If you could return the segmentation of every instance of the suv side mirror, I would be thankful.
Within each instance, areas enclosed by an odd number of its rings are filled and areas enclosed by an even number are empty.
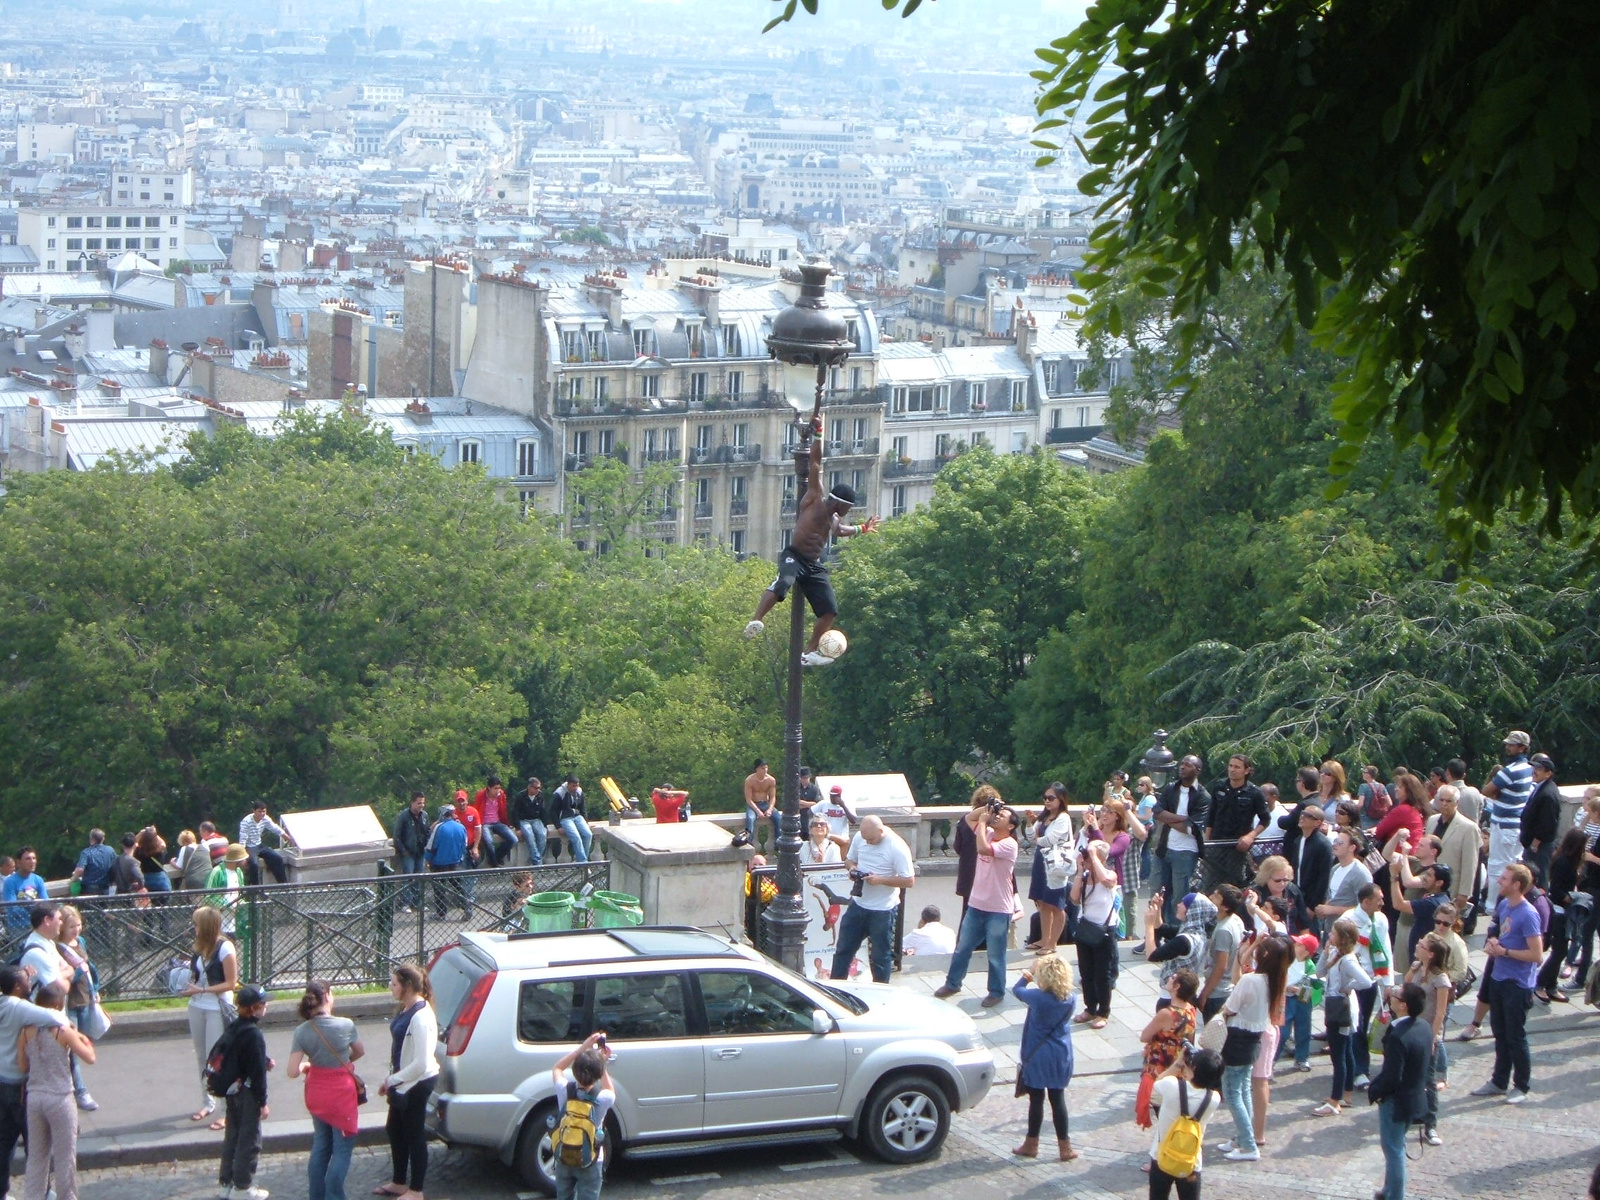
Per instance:
[[[812,1032],[817,1035],[825,1035],[834,1031],[835,1023],[829,1014],[824,1010],[819,1008],[812,1011]]]

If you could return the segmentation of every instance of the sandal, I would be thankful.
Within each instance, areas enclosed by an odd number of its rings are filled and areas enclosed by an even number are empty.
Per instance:
[[[207,1127],[210,1130],[220,1132],[226,1130],[226,1123],[224,1119],[219,1119],[210,1123]]]
[[[1312,1116],[1322,1117],[1338,1115],[1341,1110],[1341,1106],[1332,1101],[1328,1101],[1312,1110]]]
[[[1105,1028],[1107,1025],[1107,1019],[1102,1017],[1095,1017],[1089,1023],[1089,1027],[1096,1030]]]
[[[403,1186],[390,1183],[391,1184],[381,1184],[374,1188],[371,1194],[375,1196],[388,1196],[397,1197],[403,1195],[407,1189]]]
[[[1086,1012],[1081,1012],[1073,1018],[1073,1023],[1085,1023],[1094,1019],[1093,1014]]]
[[[194,1122],[199,1122],[204,1121],[211,1117],[215,1111],[214,1107],[200,1110],[191,1114],[189,1119]]]

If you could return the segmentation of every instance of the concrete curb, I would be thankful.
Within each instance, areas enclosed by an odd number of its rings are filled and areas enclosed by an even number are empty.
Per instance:
[[[210,1131],[202,1124],[197,1129],[150,1134],[132,1134],[79,1139],[77,1161],[80,1170],[156,1165],[162,1163],[220,1158],[223,1133]],[[312,1139],[312,1121],[306,1120],[267,1121],[262,1124],[262,1153],[309,1153]],[[362,1110],[357,1145],[386,1144],[386,1112]],[[21,1155],[15,1160],[14,1173],[20,1173]]]
[[[187,1037],[189,1029],[187,1007],[110,1014],[113,1025],[103,1041],[166,1037]],[[358,1021],[392,1014],[395,1008],[394,1000],[387,994],[375,993],[336,998],[336,1013]],[[263,1028],[283,1028],[296,1026],[301,1022],[294,1002],[280,1000],[270,1004],[262,1023]]]

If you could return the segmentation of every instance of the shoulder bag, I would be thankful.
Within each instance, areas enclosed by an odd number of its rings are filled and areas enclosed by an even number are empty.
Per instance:
[[[341,1053],[334,1048],[313,1018],[310,1023],[313,1029],[328,1050],[341,1064],[351,1077],[355,1086],[356,1099],[358,1106],[364,1104],[368,1101],[368,1092],[363,1079],[357,1074],[351,1061],[345,1059]]]
[[[1091,949],[1096,949],[1114,943],[1119,914],[1117,909],[1116,898],[1120,893],[1113,888],[1113,902],[1110,919],[1104,923],[1086,922],[1080,918],[1077,924],[1075,943]],[[1088,895],[1095,887],[1103,886],[1092,880],[1084,897],[1086,903]]]

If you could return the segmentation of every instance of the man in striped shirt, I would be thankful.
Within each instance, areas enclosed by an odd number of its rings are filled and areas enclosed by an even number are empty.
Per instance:
[[[1523,810],[1535,787],[1533,768],[1528,757],[1530,738],[1526,732],[1514,730],[1505,735],[1504,744],[1507,761],[1483,787],[1489,815],[1488,889],[1487,904],[1492,912],[1497,899],[1499,878],[1504,866],[1521,861],[1522,851],[1520,836]]]

